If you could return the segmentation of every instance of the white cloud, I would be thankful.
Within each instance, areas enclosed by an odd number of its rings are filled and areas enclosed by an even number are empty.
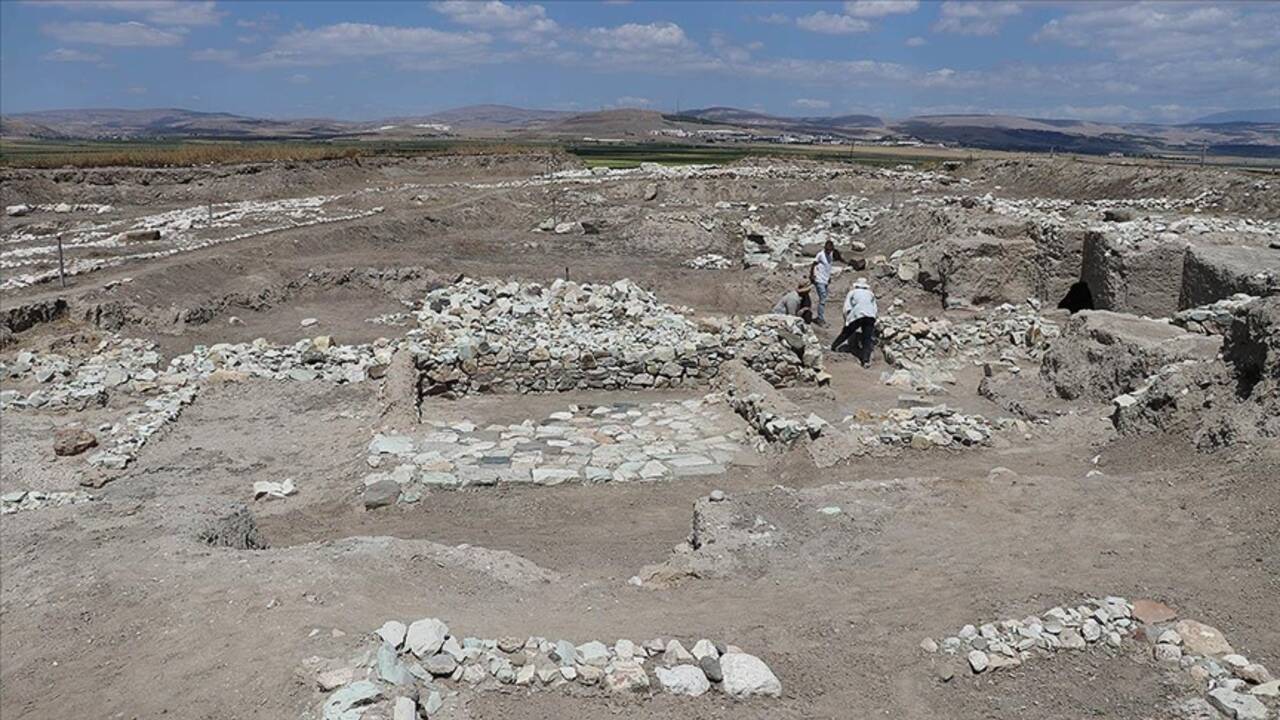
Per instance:
[[[914,36],[907,39],[904,44],[908,47],[912,47],[912,48],[925,46],[928,42],[925,38],[918,36]]]
[[[426,27],[405,27],[355,23],[341,23],[310,29],[297,30],[280,37],[271,49],[245,62],[249,65],[264,66],[313,66],[334,64],[342,61],[381,57],[397,59],[407,69],[435,69],[486,61],[486,49],[491,41],[489,34],[472,32],[453,33]],[[493,60],[501,58],[495,54]]]
[[[793,101],[792,105],[796,107],[808,110],[825,110],[831,108],[831,104],[828,100],[805,98],[800,98]]]
[[[558,24],[547,16],[545,8],[537,4],[510,4],[496,0],[481,2],[469,0],[444,0],[432,4],[433,9],[460,24],[484,30],[503,31],[509,39],[522,43],[544,42],[547,35],[560,29]]]
[[[1244,56],[1260,51],[1275,51],[1279,45],[1276,40],[1280,29],[1280,7],[1272,3],[1259,3],[1255,5],[1212,5],[1167,3],[1131,3],[1097,8],[1085,6],[1086,10],[1066,14],[1045,24],[1032,38],[1040,42],[1055,42],[1074,47],[1102,47],[1115,53],[1121,59],[1169,59],[1196,57]]]
[[[933,26],[933,31],[966,35],[989,36],[998,34],[1003,22],[1021,12],[1020,3],[1001,0],[946,0],[940,7],[939,19]]]
[[[143,95],[147,93],[147,88],[143,86],[137,85],[133,85],[126,88],[126,92],[132,95]]]
[[[649,98],[629,96],[624,96],[617,99],[614,104],[618,107],[635,107],[642,108],[652,105],[653,101]]]
[[[588,45],[602,50],[623,51],[651,52],[655,50],[692,48],[693,44],[688,38],[680,26],[669,22],[656,22],[647,24],[630,23],[614,27],[598,27],[587,30],[581,37],[582,41]]]
[[[101,55],[83,52],[75,49],[62,48],[58,48],[42,56],[42,60],[60,62],[99,62],[103,59]]]
[[[184,32],[180,30],[163,30],[134,21],[117,23],[90,22],[47,23],[40,28],[43,33],[62,42],[84,44],[92,44],[119,47],[164,47],[180,45],[184,39]]]
[[[169,26],[194,26],[219,24],[222,15],[213,0],[42,0],[38,4],[42,6],[59,7],[77,10],[102,10],[126,13],[136,15],[153,24]]]
[[[818,33],[840,35],[866,32],[871,29],[871,24],[866,20],[845,15],[839,15],[823,11],[819,11],[812,14],[796,18],[796,25],[805,30]]]
[[[845,4],[845,14],[863,18],[878,18],[896,14],[905,14],[915,12],[919,6],[919,0],[848,0]]]

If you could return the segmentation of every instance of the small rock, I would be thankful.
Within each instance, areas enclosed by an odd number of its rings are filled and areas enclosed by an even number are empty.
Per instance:
[[[1266,720],[1269,714],[1268,710],[1256,697],[1239,693],[1224,687],[1209,691],[1208,696],[1210,704],[1229,718],[1236,720]]]
[[[780,698],[782,690],[780,681],[763,661],[749,653],[729,652],[722,656],[719,661],[723,678],[722,682],[725,693],[736,698],[744,698],[757,695]]]
[[[1159,602],[1148,599],[1141,599],[1134,602],[1132,613],[1133,617],[1145,624],[1152,625],[1171,621],[1177,617],[1176,611],[1172,608]]]
[[[605,686],[610,692],[619,693],[640,692],[649,688],[651,682],[641,663],[634,661],[616,661],[604,675]]]
[[[54,435],[53,449],[56,456],[73,456],[82,453],[98,444],[96,436],[92,433],[82,428],[70,427],[64,427],[57,430]]]
[[[355,669],[350,667],[332,669],[319,673],[316,678],[317,685],[321,691],[328,692],[352,682],[355,674]]]
[[[707,678],[712,682],[717,683],[723,681],[723,675],[720,664],[719,659],[711,656],[704,656],[698,660],[699,667]]]
[[[322,709],[323,720],[348,720],[348,711],[354,707],[366,704],[378,699],[381,695],[381,691],[373,682],[366,680],[361,680],[345,686],[333,692],[325,702]]]
[[[427,672],[436,677],[446,677],[451,675],[458,666],[457,660],[452,655],[445,653],[438,653],[428,658],[424,664]]]
[[[316,318],[305,318],[300,321],[300,326],[305,328],[306,327],[310,327],[315,325],[319,322]]]
[[[725,500],[727,496],[725,492],[721,490],[717,489],[711,491],[709,495],[709,499],[713,502],[721,502]]]
[[[400,495],[400,484],[390,478],[384,478],[365,487],[364,494],[364,504],[367,510],[394,504]]]
[[[1179,662],[1182,656],[1182,650],[1178,646],[1170,644],[1160,643],[1155,646],[1153,654],[1155,660],[1163,662]]]
[[[696,697],[702,695],[710,689],[710,684],[704,672],[698,667],[686,664],[668,668],[660,667],[656,668],[655,673],[663,689],[672,694]]]
[[[937,642],[931,638],[926,637],[920,642],[919,646],[925,653],[936,653],[939,648]]]
[[[417,716],[417,710],[415,701],[410,698],[401,696],[396,699],[393,711],[393,720],[416,720]]]
[[[967,658],[971,668],[975,674],[981,673],[987,669],[989,665],[989,659],[985,652],[978,650],[973,650],[968,653]]]
[[[707,639],[703,638],[696,643],[691,650],[693,657],[700,661],[704,657],[710,656],[718,659],[719,653],[712,642]]]
[[[440,649],[448,634],[448,627],[438,619],[432,618],[426,618],[414,622],[408,627],[406,635],[406,647],[416,656],[420,658],[436,654]]]
[[[1256,686],[1251,690],[1251,694],[1258,696],[1269,697],[1280,697],[1280,680],[1272,680]]]
[[[1182,638],[1184,651],[1191,654],[1210,656],[1217,656],[1230,654],[1234,651],[1221,632],[1215,628],[1193,620],[1181,620],[1175,625],[1175,629]]]
[[[395,620],[391,620],[386,622],[377,630],[377,634],[386,644],[394,649],[398,649],[403,645],[407,630],[406,626],[401,622]]]

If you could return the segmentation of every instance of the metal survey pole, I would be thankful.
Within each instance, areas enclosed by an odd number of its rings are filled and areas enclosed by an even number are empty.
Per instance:
[[[65,288],[65,271],[63,245],[63,234],[59,233],[57,237],[58,249],[59,275],[61,288]]]

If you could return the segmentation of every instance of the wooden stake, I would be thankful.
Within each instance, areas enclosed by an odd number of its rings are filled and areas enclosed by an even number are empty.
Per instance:
[[[59,233],[57,238],[58,246],[59,274],[61,287],[65,289],[65,268],[64,263],[63,240],[62,233]]]

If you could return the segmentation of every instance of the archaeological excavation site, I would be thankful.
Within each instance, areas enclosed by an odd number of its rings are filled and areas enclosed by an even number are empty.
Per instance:
[[[714,164],[590,165],[555,148],[174,167],[0,169],[0,715],[9,718],[151,718],[353,720],[599,718],[1267,720],[1280,708],[1280,176],[1241,168],[1120,163],[1045,154],[879,164],[760,155]],[[876,296],[875,340],[867,363],[837,341],[852,286]],[[799,285],[816,312],[810,269],[827,242],[835,247],[822,324],[780,310]]]

